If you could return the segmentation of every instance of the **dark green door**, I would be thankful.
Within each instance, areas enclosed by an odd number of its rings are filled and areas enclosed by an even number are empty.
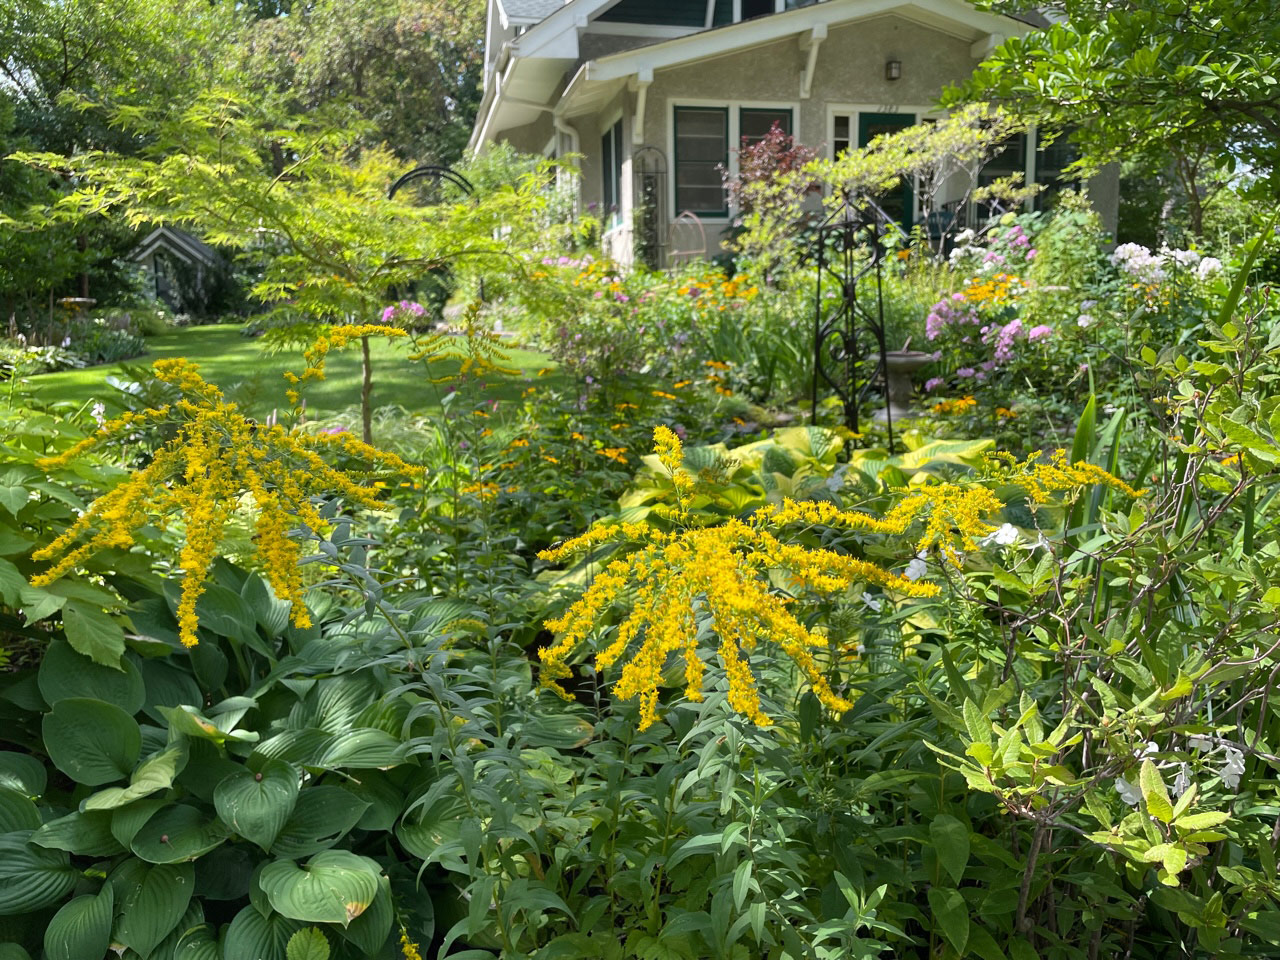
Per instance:
[[[858,147],[865,147],[877,136],[895,132],[916,122],[916,115],[909,113],[860,113],[858,127]],[[913,218],[913,194],[911,182],[904,180],[902,186],[876,198],[884,211],[905,229],[910,230]]]

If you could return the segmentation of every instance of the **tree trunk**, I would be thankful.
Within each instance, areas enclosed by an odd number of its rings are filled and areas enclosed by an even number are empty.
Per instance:
[[[86,299],[89,298],[89,276],[86,268],[82,267],[82,271],[79,275],[79,285],[80,289],[79,296]],[[83,233],[77,236],[77,249],[82,254],[87,253],[88,247],[88,239]]]
[[[368,336],[362,336],[361,340],[362,362],[361,415],[362,427],[362,438],[365,443],[372,444],[371,418],[372,414],[371,405],[372,381],[371,358],[369,340]]]

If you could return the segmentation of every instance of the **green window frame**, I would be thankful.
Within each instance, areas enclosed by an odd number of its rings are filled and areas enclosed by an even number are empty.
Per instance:
[[[915,113],[886,113],[858,112],[858,147],[865,147],[879,134],[893,132],[913,125],[918,121]],[[900,186],[881,195],[880,201],[888,213],[898,215],[898,221],[904,230],[910,230],[914,221],[914,190],[910,178],[904,178]]]
[[[601,143],[602,188],[602,221],[610,227],[618,226],[622,222],[621,206],[623,149],[622,119],[620,119],[602,136]]]
[[[689,212],[701,216],[728,217],[728,199],[720,170],[729,166],[729,111],[728,107],[700,107],[675,105],[672,113],[674,154],[675,213]],[[719,206],[712,207],[708,201],[714,185]],[[719,117],[718,132],[715,119]]]
[[[793,135],[793,110],[788,107],[780,108],[740,107],[739,112],[739,148],[755,143],[764,138],[772,127],[773,123],[782,120],[781,127],[788,136]],[[761,131],[760,126],[763,121],[768,121]],[[752,133],[745,133],[751,127]]]

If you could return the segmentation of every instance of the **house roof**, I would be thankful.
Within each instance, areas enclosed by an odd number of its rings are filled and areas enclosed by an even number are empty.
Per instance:
[[[540,22],[572,0],[497,0],[506,20],[510,22],[523,23]]]
[[[579,29],[586,27],[593,16],[617,0],[498,0],[504,4],[516,2],[554,6],[554,11],[506,46],[498,61],[493,83],[487,84],[469,146],[475,148],[507,129],[529,123],[548,110],[562,117],[581,114],[608,97],[625,78],[740,50],[750,49],[826,27],[892,13],[948,33],[990,46],[1010,35],[1021,35],[1040,24],[1029,15],[1014,17],[979,11],[967,0],[826,0],[782,12],[660,40],[583,63],[579,55]],[[574,71],[566,89],[564,80],[570,71]]]
[[[173,227],[161,226],[152,231],[128,254],[128,258],[135,262],[141,262],[161,248],[186,263],[201,263],[207,266],[213,266],[222,259],[216,250],[195,236]]]

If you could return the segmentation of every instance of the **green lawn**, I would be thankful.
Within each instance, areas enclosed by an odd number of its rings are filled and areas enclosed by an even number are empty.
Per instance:
[[[147,339],[147,355],[128,361],[127,365],[146,366],[160,358],[184,357],[199,364],[202,375],[236,399],[250,415],[263,417],[276,408],[286,408],[284,371],[301,372],[304,365],[299,351],[266,354],[261,340],[243,337],[239,325],[224,324],[184,328]],[[437,363],[428,373],[422,364],[408,361],[405,341],[372,340],[375,407],[392,404],[417,412],[438,407],[438,398],[447,386],[431,384],[430,379],[454,372],[456,365]],[[360,352],[356,344],[327,358],[325,381],[308,383],[305,393],[308,413],[319,419],[359,404]],[[35,395],[46,402],[68,401],[78,405],[102,401],[113,411],[116,390],[106,383],[107,376],[123,376],[120,363],[36,376],[30,379]],[[523,349],[509,348],[509,365],[529,377],[552,363],[545,354]],[[498,400],[518,397],[525,384],[516,380],[494,385],[492,396]]]

